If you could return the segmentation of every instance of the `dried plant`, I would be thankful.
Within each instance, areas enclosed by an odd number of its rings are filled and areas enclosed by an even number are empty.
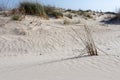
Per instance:
[[[86,39],[85,44],[87,51],[90,56],[97,55],[98,55],[97,52],[97,50],[93,39],[91,33],[90,29],[85,25],[84,26],[84,27],[86,35]]]
[[[77,34],[78,38],[82,41],[85,47],[86,52],[87,50],[88,55],[92,56],[97,55],[98,55],[97,52],[97,48],[96,47],[93,39],[92,36],[90,29],[89,30],[88,26],[84,25],[85,35],[84,36],[84,40],[80,35],[79,33],[78,35],[78,32],[74,29],[72,27],[72,29],[75,33],[76,34]]]

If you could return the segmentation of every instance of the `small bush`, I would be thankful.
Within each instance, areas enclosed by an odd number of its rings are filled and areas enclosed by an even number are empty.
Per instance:
[[[76,14],[79,12],[76,10],[69,9],[65,10],[65,12],[68,12]]]
[[[24,9],[25,13],[26,14],[31,15],[35,15],[39,16],[44,17],[46,18],[47,16],[44,9],[43,5],[39,3],[29,2],[24,2],[20,3],[19,9]]]
[[[80,15],[86,18],[93,18],[89,12],[85,11],[82,11],[78,12],[78,15]]]
[[[56,18],[60,18],[64,16],[63,15],[61,12],[55,11],[51,14]]]
[[[21,17],[19,14],[16,14],[12,16],[12,20],[14,20],[19,21]]]
[[[61,12],[54,7],[49,5],[48,6],[44,6],[46,14],[51,17],[59,18],[63,17],[63,16],[62,12]]]
[[[88,13],[83,15],[88,18],[92,18],[92,16]]]

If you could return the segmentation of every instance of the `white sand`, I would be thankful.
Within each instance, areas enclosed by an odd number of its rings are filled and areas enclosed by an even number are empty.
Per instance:
[[[80,40],[77,35],[72,31],[71,27],[75,29],[78,33],[82,33],[84,29],[80,25],[86,21],[80,18],[81,23],[80,24],[76,24],[64,25],[63,23],[63,19],[59,19],[41,20],[40,18],[30,17],[32,16],[27,16],[25,20],[18,22],[13,21],[6,17],[1,16],[0,19],[0,80],[120,80],[120,48],[119,50],[120,44],[120,26],[118,25],[105,25],[101,24],[98,22],[100,18],[98,18],[98,21],[91,20],[87,20],[86,22],[90,27],[93,33],[93,37],[95,41],[96,46],[100,49],[98,54],[100,55],[98,56],[80,56],[83,52],[81,51],[85,48],[84,47],[81,41],[78,42],[76,39]],[[103,51],[107,53],[105,53],[101,52]],[[73,20],[74,21],[77,19]]]

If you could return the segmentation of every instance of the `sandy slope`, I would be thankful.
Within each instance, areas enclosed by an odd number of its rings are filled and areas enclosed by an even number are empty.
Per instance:
[[[0,18],[0,80],[119,80],[120,78],[119,73],[120,75],[120,49],[119,51],[120,43],[120,26],[114,25],[103,25],[98,22],[99,21],[90,20],[85,22],[89,25],[93,33],[93,37],[97,46],[100,50],[99,51],[99,56],[94,56],[90,57],[85,55],[79,55],[83,53],[83,51],[84,47],[82,43],[79,39],[77,35],[72,31],[71,27],[75,29],[78,33],[83,33],[83,29],[80,25],[82,24],[78,24],[64,25],[62,19],[58,20],[52,19],[47,21],[45,20],[41,20],[37,18],[29,16],[24,20],[20,22],[11,21],[9,18],[1,17]],[[86,23],[82,20],[81,19],[81,23]],[[107,53],[105,53],[101,52],[103,51]]]

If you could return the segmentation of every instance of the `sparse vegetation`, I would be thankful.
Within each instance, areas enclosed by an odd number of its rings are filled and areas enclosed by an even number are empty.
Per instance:
[[[92,19],[93,18],[92,15],[92,11],[91,10],[87,10],[85,11],[81,10],[81,9],[77,11],[75,10],[68,9],[64,12],[69,12],[74,14],[82,16],[87,19]],[[71,15],[67,15],[68,18],[71,18]]]
[[[44,6],[46,14],[50,17],[60,18],[63,17],[63,13],[56,9],[57,8],[49,5],[48,6]]]
[[[78,15],[80,15],[86,18],[93,18],[89,12],[87,11],[80,11],[79,10]]]
[[[8,17],[8,15],[14,15],[20,13],[20,14],[29,15],[33,15],[42,17],[48,19],[49,17],[62,18],[64,16],[61,10],[59,10],[61,9],[53,6],[48,5],[44,5],[40,3],[36,2],[24,1],[20,3],[18,7],[19,8],[16,8],[12,10],[11,11],[10,13],[6,13]],[[63,10],[64,13],[64,11],[67,12],[73,13],[71,14],[65,15],[67,17],[71,19],[74,17],[72,15],[72,14],[77,15],[80,15],[87,19],[93,18],[91,14],[89,12],[92,10],[82,11],[84,10],[80,10],[76,11],[78,10],[66,9],[68,10]],[[2,8],[3,7],[0,8],[1,10]]]
[[[20,3],[19,9],[24,9],[25,13],[26,14],[31,15],[35,15],[40,16],[46,18],[47,18],[47,16],[44,9],[43,5],[39,3],[29,2],[24,2]]]
[[[56,18],[60,18],[64,16],[63,15],[60,11],[56,10],[56,8],[48,5],[49,6],[45,6],[39,3],[29,2],[23,2],[21,3],[20,4],[19,9],[22,10],[22,8],[25,12],[25,14],[32,15],[34,15],[46,18],[47,20],[49,16],[50,18],[51,16]]]
[[[86,52],[87,50],[88,55],[92,56],[96,55],[97,56],[98,55],[96,46],[95,45],[94,41],[92,37],[90,29],[87,27],[89,26],[83,25],[85,32],[84,39],[82,39],[80,35],[79,35],[77,31],[72,28],[72,29],[75,33],[75,35],[76,33],[79,38],[83,43],[85,47]]]
[[[78,11],[70,9],[68,9],[64,12],[70,12],[76,14]]]
[[[89,28],[85,25],[84,26],[84,27],[86,35],[86,41],[84,42],[88,53],[90,56],[98,55],[97,52],[97,48],[96,47],[93,39]]]
[[[61,12],[55,11],[51,14],[56,18],[60,18],[64,16],[63,15]]]
[[[21,17],[21,15],[17,14],[16,14],[12,16],[12,20],[14,20],[19,21]]]
[[[103,19],[105,20],[100,21],[108,24],[120,24],[120,9],[116,12],[118,13],[111,12],[107,12],[104,14],[109,14],[109,16],[105,18]]]

